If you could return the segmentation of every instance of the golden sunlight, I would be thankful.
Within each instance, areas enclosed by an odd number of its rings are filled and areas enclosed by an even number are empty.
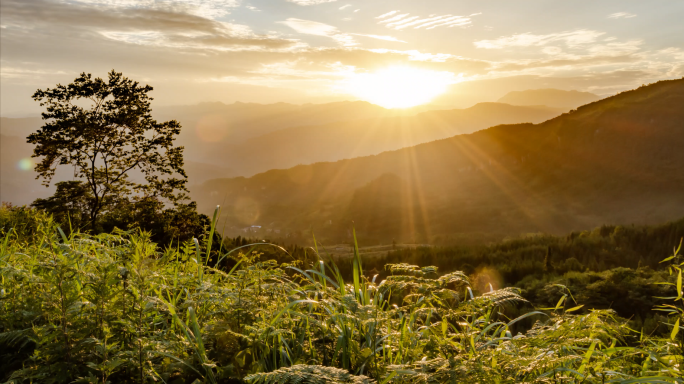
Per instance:
[[[344,90],[363,100],[388,108],[407,108],[427,103],[437,96],[445,92],[448,85],[455,82],[453,74],[449,72],[443,72],[406,67],[390,67],[373,73],[365,74],[355,74],[345,80],[343,86]]]

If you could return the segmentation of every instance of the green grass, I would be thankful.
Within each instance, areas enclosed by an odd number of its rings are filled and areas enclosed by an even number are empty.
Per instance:
[[[151,242],[147,233],[123,232],[93,236],[75,233],[67,236],[57,228],[49,217],[33,212],[34,231],[6,230],[0,245],[0,380],[15,383],[224,383],[244,381],[252,383],[586,383],[683,383],[684,343],[681,276],[682,260],[676,251],[666,262],[675,278],[671,291],[675,291],[658,309],[664,312],[670,332],[667,338],[652,338],[632,329],[609,309],[580,314],[571,292],[563,286],[556,306],[531,312],[514,319],[506,317],[507,309],[527,302],[514,288],[505,288],[474,296],[468,276],[460,271],[441,275],[435,267],[400,264],[387,265],[389,276],[380,282],[364,273],[362,258],[355,240],[351,282],[345,282],[337,266],[317,251],[317,244],[306,252],[315,259],[282,264],[261,257],[258,247],[273,247],[267,244],[248,245],[238,250],[218,249],[219,257],[234,258],[236,266],[229,270],[214,269],[206,254],[212,250],[211,235],[167,250]],[[521,321],[534,321],[530,330],[521,328]]]

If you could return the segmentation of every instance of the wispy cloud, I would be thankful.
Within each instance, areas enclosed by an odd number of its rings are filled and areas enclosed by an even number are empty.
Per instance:
[[[615,13],[608,15],[608,18],[613,19],[628,18],[632,18],[637,16],[638,15],[626,12],[618,12],[616,13]]]
[[[337,27],[322,23],[313,21],[294,18],[288,18],[287,20],[279,22],[280,24],[284,24],[298,32],[304,34],[329,37],[335,40],[340,44],[344,46],[354,46],[358,44],[350,34],[341,33]]]
[[[324,36],[330,36],[334,34],[339,33],[339,31],[336,27],[326,24],[318,22],[313,21],[294,18],[288,18],[287,20],[279,22],[280,23],[288,26],[296,31],[300,33],[313,35]]]
[[[352,6],[351,4],[346,4],[339,8],[339,10],[343,10]]]
[[[395,14],[399,12],[399,10],[394,10],[392,11],[391,11],[376,17],[376,19],[383,19],[390,16]]]
[[[375,18],[380,19],[377,24],[383,24],[390,29],[401,30],[407,28],[419,29],[423,28],[427,30],[443,27],[466,27],[472,25],[472,17],[480,13],[467,16],[449,15],[432,15],[426,18],[419,16],[413,16],[409,13],[395,15],[400,11],[396,10],[381,15]]]
[[[387,17],[396,13],[398,11],[394,11],[387,14],[377,17],[383,19],[377,23],[379,24],[383,24],[388,23],[399,20],[409,15],[409,13],[402,14],[393,16],[388,18]]]
[[[365,34],[352,33],[352,35],[359,36],[370,37],[370,38],[382,40],[396,42],[407,43],[406,41],[400,40],[394,37],[390,36],[379,35]]]
[[[553,42],[563,41],[569,47],[576,47],[580,45],[592,43],[596,42],[599,37],[606,33],[582,29],[581,30],[562,32],[543,35],[539,35],[528,33],[519,34],[508,36],[503,36],[493,40],[485,40],[475,41],[474,44],[477,48],[492,49],[502,49],[508,47],[518,47],[543,46]]]
[[[240,5],[240,0],[142,0],[63,0],[65,4],[105,6],[115,8],[158,8],[193,14],[198,16],[211,18],[215,19],[230,14],[231,10]]]
[[[6,66],[8,65],[2,65],[0,68],[0,76],[5,79],[27,79],[41,77],[47,75],[62,75],[66,73],[62,71],[57,71],[39,70]]]
[[[338,0],[288,0],[286,1],[291,2],[299,5],[304,6],[316,5],[326,3],[335,2]]]
[[[90,0],[67,3],[42,0],[33,0],[28,7],[27,2],[19,0],[3,0],[2,5],[3,21],[14,26],[29,26],[34,31],[46,28],[63,34],[88,32],[97,34],[108,39],[131,44],[173,47],[229,50],[263,48],[281,48],[295,44],[295,42],[271,36],[257,35],[247,26],[227,23],[171,8],[141,7],[146,1],[135,2],[136,6],[110,6],[108,0]]]

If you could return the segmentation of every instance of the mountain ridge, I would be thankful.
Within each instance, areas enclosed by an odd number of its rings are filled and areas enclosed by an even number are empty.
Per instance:
[[[360,231],[380,241],[396,238],[421,242],[432,237],[449,233],[484,232],[511,234],[540,231],[558,233],[609,223],[646,223],[664,221],[680,216],[684,211],[684,156],[679,149],[684,145],[684,79],[659,82],[591,103],[540,124],[499,125],[467,135],[461,135],[371,156],[265,172],[249,178],[212,180],[197,189],[194,195],[205,209],[212,205],[205,195],[209,191],[220,193],[229,203],[224,210],[228,225],[237,227],[258,221],[298,230],[313,227],[330,236],[342,233],[353,219]],[[375,210],[369,195],[357,194],[355,206],[366,208],[354,212],[350,208],[356,190],[387,173],[392,173],[412,186],[395,197],[409,199],[403,212]],[[404,228],[395,233],[383,232],[366,223],[383,222]]]

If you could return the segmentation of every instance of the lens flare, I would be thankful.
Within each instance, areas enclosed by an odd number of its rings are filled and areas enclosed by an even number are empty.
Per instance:
[[[478,292],[483,293],[489,292],[491,290],[496,290],[500,289],[503,285],[503,280],[500,274],[496,269],[489,267],[482,267],[477,270],[471,277],[471,284]]]
[[[234,204],[234,214],[237,219],[243,224],[250,225],[256,224],[260,216],[260,210],[259,203],[255,200],[249,197],[239,197]]]
[[[33,169],[34,165],[34,163],[31,158],[22,158],[17,164],[17,168],[20,170],[25,171],[29,171]]]
[[[449,85],[457,82],[453,73],[419,69],[408,67],[391,67],[373,73],[352,75],[343,82],[342,87],[345,91],[350,93],[359,98],[386,108],[407,108],[427,103],[437,96],[445,92]]]

